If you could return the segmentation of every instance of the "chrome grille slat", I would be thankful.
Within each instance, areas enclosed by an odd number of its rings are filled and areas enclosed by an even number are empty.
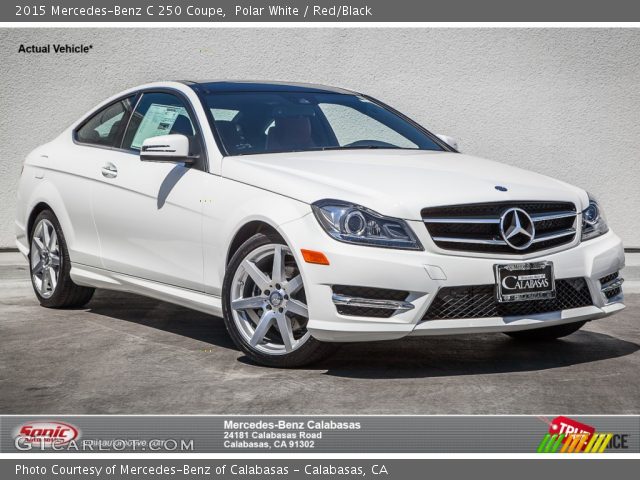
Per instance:
[[[534,222],[538,222],[548,220],[562,219],[563,218],[574,217],[578,214],[574,211],[572,212],[556,212],[540,214],[532,214],[531,217]]]
[[[453,217],[449,218],[444,218],[432,217],[434,218],[425,217],[422,222],[429,223],[468,223],[489,224],[500,223],[500,218],[488,218],[476,217],[456,218]]]
[[[601,289],[602,292],[607,293],[613,290],[616,290],[623,286],[624,280],[623,278],[618,278],[606,285],[603,285]]]
[[[574,204],[567,202],[511,201],[436,207],[422,209],[422,219],[434,242],[441,248],[448,250],[511,254],[524,254],[552,248],[572,242],[576,237],[578,213]],[[516,250],[504,240],[500,232],[501,215],[510,208],[517,208],[525,211],[533,223],[536,235],[531,245],[523,250]]]
[[[423,217],[423,222],[428,223],[458,223],[481,224],[500,224],[500,218],[490,217]],[[553,213],[537,214],[531,215],[532,221],[537,222],[566,218],[576,216],[576,212],[551,212]]]
[[[570,235],[575,235],[576,231],[575,229],[569,229],[561,231],[554,233],[538,235],[533,241],[533,243],[536,243],[545,241],[564,237]]]
[[[482,239],[472,238],[450,237],[433,237],[433,240],[437,242],[465,243],[481,244],[490,245],[507,245],[505,241],[500,239]]]

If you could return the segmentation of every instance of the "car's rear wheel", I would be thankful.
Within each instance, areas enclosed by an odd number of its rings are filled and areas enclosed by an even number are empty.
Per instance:
[[[92,297],[95,289],[79,286],[73,283],[70,276],[71,264],[65,238],[57,218],[50,210],[44,210],[35,219],[31,233],[31,239],[29,257],[31,280],[34,291],[41,305],[50,308],[60,308],[79,307],[85,305]]]
[[[306,329],[309,318],[303,281],[299,269],[290,249],[280,238],[274,235],[256,234],[244,243],[233,256],[226,273],[223,289],[223,310],[226,327],[235,344],[254,361],[263,365],[279,367],[297,367],[317,361],[329,354],[333,349],[333,345],[315,340]]]
[[[584,326],[586,322],[577,322],[529,330],[525,330],[510,332],[506,332],[506,335],[521,341],[547,341],[567,336],[577,331]]]

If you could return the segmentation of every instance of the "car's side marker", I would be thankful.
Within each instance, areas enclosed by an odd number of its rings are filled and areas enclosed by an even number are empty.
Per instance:
[[[304,249],[300,249],[304,260],[308,263],[324,265],[329,265],[330,263],[326,256],[322,252],[314,251]]]

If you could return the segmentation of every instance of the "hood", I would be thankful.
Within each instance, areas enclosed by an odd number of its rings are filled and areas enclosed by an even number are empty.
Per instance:
[[[405,150],[352,150],[348,151],[314,151],[225,157],[221,171],[224,177],[284,195],[306,203],[311,203],[323,199],[338,199],[358,204],[386,215],[411,220],[421,220],[420,211],[426,207],[485,202],[534,200],[574,202],[579,210],[586,208],[587,196],[583,190],[546,176],[489,160],[458,153]],[[506,192],[496,190],[496,186],[506,186]]]

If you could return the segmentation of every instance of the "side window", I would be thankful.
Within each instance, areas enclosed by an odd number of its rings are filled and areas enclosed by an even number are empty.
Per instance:
[[[195,141],[195,128],[184,102],[177,96],[166,93],[144,93],[133,113],[125,134],[122,148],[139,151],[147,138],[171,134],[180,134],[185,135],[191,139],[191,150],[197,150],[199,142]]]
[[[131,97],[105,107],[95,114],[76,131],[76,141],[83,143],[110,147],[119,145],[126,118],[131,108]]]

